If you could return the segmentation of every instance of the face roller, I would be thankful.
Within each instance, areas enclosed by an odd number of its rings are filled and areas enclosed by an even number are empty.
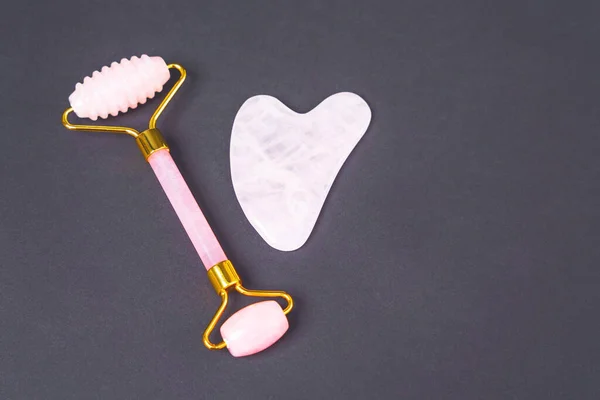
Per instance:
[[[288,329],[287,315],[293,307],[293,301],[290,295],[282,291],[249,290],[243,287],[239,276],[225,254],[172,158],[162,135],[156,127],[157,120],[186,78],[186,70],[178,64],[166,64],[162,58],[143,55],[139,58],[122,59],[120,63],[113,62],[110,67],[104,67],[79,83],[69,98],[71,106],[63,112],[62,124],[69,130],[123,133],[132,136],[154,172],[207,270],[208,278],[221,299],[221,304],[203,334],[203,343],[208,349],[215,350],[227,347],[232,355],[238,357],[254,354],[267,348],[277,341]],[[176,69],[181,75],[149,120],[149,128],[141,132],[131,128],[119,126],[76,125],[69,122],[68,117],[73,112],[79,117],[94,120],[116,115],[145,102],[161,90],[170,77],[170,69]],[[238,311],[222,324],[220,329],[223,340],[217,344],[211,342],[210,335],[223,314],[228,302],[228,294],[232,289],[245,296],[260,297],[279,297],[287,300],[287,305],[283,310],[275,300],[262,301],[248,306]]]

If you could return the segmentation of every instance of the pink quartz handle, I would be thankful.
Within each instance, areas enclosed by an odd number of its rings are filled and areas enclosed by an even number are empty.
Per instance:
[[[218,263],[227,260],[226,256],[208,223],[171,156],[169,150],[165,149],[161,149],[151,154],[148,161],[193,244],[206,269],[208,270]]]

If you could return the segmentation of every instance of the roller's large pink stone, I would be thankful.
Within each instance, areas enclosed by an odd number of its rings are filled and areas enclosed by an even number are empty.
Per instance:
[[[222,326],[220,331],[230,353],[235,357],[239,357],[251,355],[266,349],[280,339],[287,330],[289,326],[287,318],[279,304],[275,301],[269,300],[252,304],[240,310],[231,316]]]
[[[161,57],[143,55],[139,58],[135,56],[130,59],[122,59],[120,63],[113,62],[110,67],[106,66],[84,79],[82,83],[77,83],[75,91],[69,97],[70,104],[77,116],[81,118],[89,118],[95,121],[99,117],[105,119],[109,115],[116,116],[119,111],[125,113],[129,108],[134,109],[139,104],[144,104],[149,98],[153,98],[156,92],[160,92],[170,76],[168,66]]]

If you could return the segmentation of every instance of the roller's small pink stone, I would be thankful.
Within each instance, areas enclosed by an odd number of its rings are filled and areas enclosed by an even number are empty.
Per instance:
[[[259,352],[269,347],[282,337],[287,330],[289,325],[287,318],[279,304],[276,301],[270,300],[252,304],[240,310],[231,316],[222,326],[220,331],[230,353],[235,357],[241,357],[251,355]]]
[[[207,270],[218,263],[227,260],[226,256],[202,212],[167,149],[161,149],[151,154],[148,161],[186,231],[203,263]]]

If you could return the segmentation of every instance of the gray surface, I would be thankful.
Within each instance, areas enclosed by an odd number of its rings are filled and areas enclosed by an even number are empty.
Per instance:
[[[600,163],[600,31],[598,2],[522,1],[411,1],[361,2],[170,1],[149,0],[130,2],[4,1],[1,12],[1,108],[0,283],[0,399],[599,399],[600,275]],[[248,286],[287,289],[298,299],[290,333],[268,352],[242,360],[202,348],[200,335],[218,303],[198,258],[154,177],[130,138],[105,134],[69,133],[58,122],[75,82],[106,63],[143,52],[186,65],[190,78],[160,123],[178,164]],[[258,93],[274,95],[298,111],[307,111],[331,93],[352,90],[370,102],[374,117],[369,130],[340,173],[309,242],[298,252],[282,253],[268,247],[246,221],[235,198],[229,177],[228,148],[232,117],[245,99]],[[119,118],[122,123],[143,127],[151,106]]]

